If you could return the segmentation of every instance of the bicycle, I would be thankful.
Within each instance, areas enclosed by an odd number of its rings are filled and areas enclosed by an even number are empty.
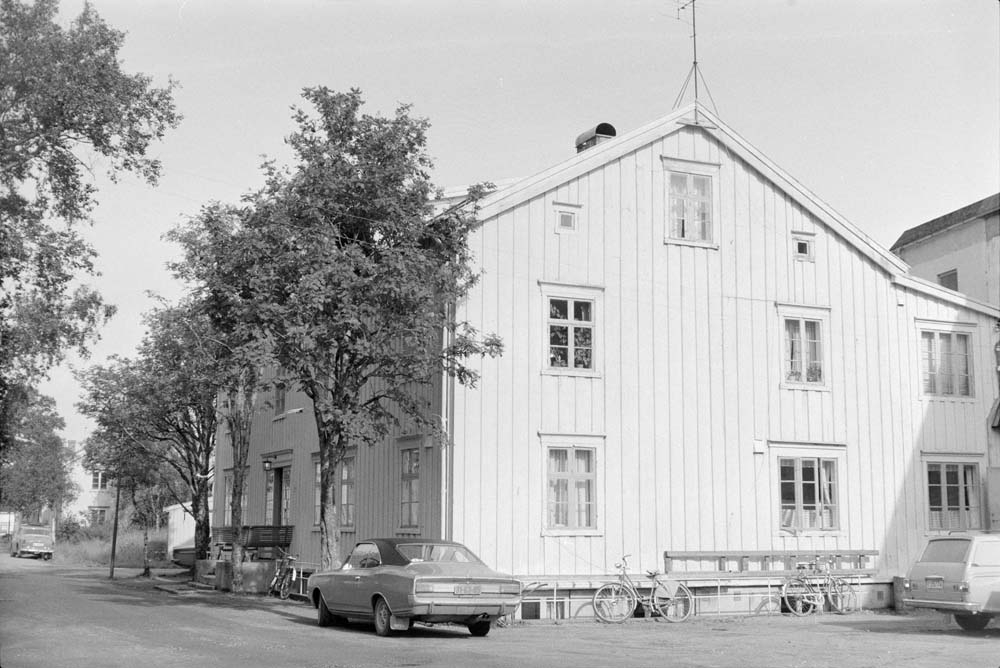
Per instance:
[[[805,616],[823,609],[827,600],[832,610],[839,613],[848,611],[855,596],[854,588],[843,578],[830,573],[830,563],[819,566],[816,561],[796,563],[797,574],[789,576],[782,585],[781,598],[788,610],[797,616]]]
[[[606,584],[597,589],[593,598],[593,605],[596,615],[601,621],[609,623],[621,623],[633,615],[637,606],[641,603],[647,615],[652,611],[671,622],[683,622],[692,614],[694,598],[690,590],[681,582],[661,577],[659,571],[647,571],[646,575],[651,581],[648,595],[642,594],[628,572],[628,555],[623,555],[622,562],[615,565],[618,572],[618,581]]]
[[[297,557],[286,552],[280,547],[278,549],[281,556],[276,562],[275,572],[269,586],[268,594],[272,594],[276,593],[283,601],[289,598],[291,585],[297,578],[298,573],[295,564]]]

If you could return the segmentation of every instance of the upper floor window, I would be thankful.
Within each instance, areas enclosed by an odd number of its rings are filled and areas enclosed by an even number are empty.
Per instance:
[[[982,528],[982,513],[980,507],[980,489],[978,465],[973,463],[927,462],[928,528],[932,530],[947,530],[978,529]]]
[[[274,388],[274,413],[276,417],[286,412],[286,387],[284,383],[275,383]]]
[[[921,339],[921,365],[923,393],[927,395],[956,396],[972,396],[972,373],[970,348],[971,336],[967,333],[948,331],[935,331],[922,329],[920,333]]]
[[[583,207],[579,204],[564,202],[553,202],[553,209],[555,220],[555,233],[576,232],[579,227],[580,213]]]
[[[717,164],[663,157],[662,161],[665,173],[665,207],[666,215],[664,235],[664,242],[703,246],[716,245],[718,241],[718,219],[720,204],[718,181],[721,166]]]
[[[92,490],[104,490],[108,488],[108,479],[104,471],[92,471]]]
[[[822,321],[803,318],[784,317],[785,338],[784,373],[785,381],[791,383],[824,384],[822,325]]]
[[[813,234],[804,232],[793,232],[791,237],[793,258],[800,261],[810,262],[814,260],[814,252],[815,240]]]
[[[940,286],[953,290],[958,291],[958,278],[957,269],[954,269],[937,275],[938,282]]]
[[[555,369],[571,368],[576,369],[593,370],[594,366],[593,352],[594,344],[594,304],[592,300],[560,298],[548,298],[549,321],[548,325],[549,367]]]

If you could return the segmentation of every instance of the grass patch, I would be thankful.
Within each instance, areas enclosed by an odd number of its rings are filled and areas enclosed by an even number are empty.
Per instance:
[[[75,540],[57,542],[52,560],[60,563],[87,566],[110,566],[111,548],[111,539],[102,537],[90,537]],[[119,531],[116,549],[116,566],[127,568],[142,568],[144,560],[143,536],[141,531]],[[159,568],[170,566],[164,555],[166,532],[150,533],[149,542],[150,566]]]

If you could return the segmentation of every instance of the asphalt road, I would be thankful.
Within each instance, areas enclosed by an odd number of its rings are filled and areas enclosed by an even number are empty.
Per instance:
[[[53,562],[11,558],[0,554],[0,664],[1,668],[178,667],[244,668],[258,666],[316,668],[386,666],[518,666],[696,666],[700,667],[791,666],[903,666],[907,668],[1000,667],[1000,627],[996,620],[983,633],[962,633],[953,622],[939,614],[899,615],[865,612],[845,616],[697,618],[678,625],[637,619],[619,626],[580,621],[569,623],[536,622],[495,629],[485,638],[472,638],[464,627],[416,627],[411,633],[390,638],[376,638],[370,626],[358,624],[345,628],[317,628],[314,610],[307,604],[210,592],[172,594],[153,588],[160,582],[134,578],[136,571],[120,571],[115,581],[107,580],[107,569],[69,568]]]

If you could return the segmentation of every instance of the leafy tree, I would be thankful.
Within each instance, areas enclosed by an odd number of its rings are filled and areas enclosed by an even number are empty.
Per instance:
[[[25,387],[59,361],[67,348],[76,348],[86,355],[86,344],[113,311],[93,289],[83,286],[71,287],[93,271],[94,250],[80,237],[78,227],[88,220],[97,188],[88,178],[94,158],[106,163],[111,179],[124,172],[133,172],[154,185],[160,172],[160,162],[146,155],[150,146],[181,121],[172,101],[173,81],[165,88],[154,88],[148,76],[123,72],[118,57],[125,34],[108,26],[88,4],[66,30],[57,24],[58,0],[19,1],[0,0],[0,449],[9,443],[16,404],[25,399]]]
[[[425,431],[439,430],[441,418],[428,410],[427,389],[445,372],[470,385],[478,376],[464,361],[471,356],[500,354],[501,342],[493,336],[481,337],[466,323],[455,322],[449,307],[463,298],[476,280],[466,239],[476,224],[471,207],[456,207],[434,216],[431,201],[435,193],[428,175],[432,163],[425,152],[427,121],[409,116],[409,108],[402,105],[390,119],[361,113],[361,92],[338,93],[316,87],[303,93],[316,112],[295,111],[297,130],[288,140],[297,161],[289,170],[266,165],[266,187],[248,199],[249,210],[228,244],[214,245],[203,279],[211,298],[226,303],[237,324],[265,343],[285,376],[311,398],[320,442],[322,566],[330,567],[340,559],[339,532],[333,503],[334,471],[350,445],[378,443],[402,418]],[[463,204],[471,205],[485,190],[477,187]]]
[[[119,472],[122,477],[132,476],[133,467],[123,468],[123,461],[154,468],[171,468],[183,484],[181,491],[174,491],[175,498],[195,520],[195,546],[197,558],[206,558],[209,548],[210,532],[208,498],[213,469],[217,422],[216,395],[218,386],[216,361],[205,345],[212,328],[207,318],[183,304],[154,310],[146,319],[147,333],[134,360],[114,357],[104,366],[96,365],[78,374],[85,395],[78,408],[97,423],[88,448],[88,459],[106,469]]]
[[[218,363],[218,386],[223,403],[220,419],[224,421],[233,463],[229,519],[234,529],[233,548],[229,556],[234,564],[232,587],[235,592],[243,592],[243,571],[237,566],[243,562],[243,501],[252,424],[259,391],[262,387],[259,369],[271,363],[269,347],[249,329],[241,325],[238,301],[219,297],[238,281],[217,261],[236,248],[245,229],[244,221],[248,210],[216,203],[205,207],[186,227],[176,229],[170,236],[181,244],[185,252],[185,259],[172,265],[175,275],[189,282],[192,301],[209,320],[213,329],[210,342]]]
[[[75,497],[77,490],[71,478],[72,451],[56,433],[64,427],[64,420],[57,414],[54,400],[29,389],[26,398],[12,424],[15,437],[0,463],[0,505],[27,515],[36,515],[44,506],[57,510]]]

